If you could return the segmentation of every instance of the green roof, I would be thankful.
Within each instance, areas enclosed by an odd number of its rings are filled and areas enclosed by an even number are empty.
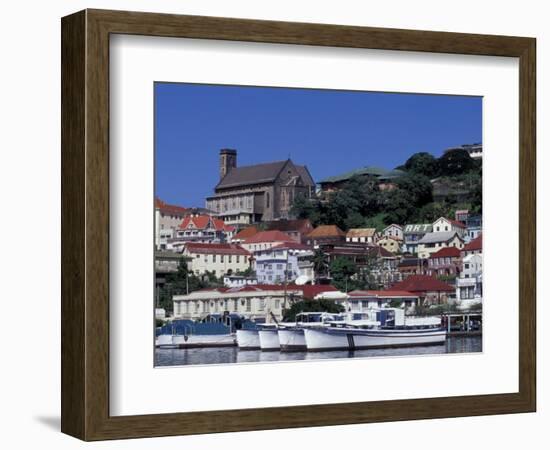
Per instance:
[[[319,182],[322,183],[332,183],[345,181],[355,176],[375,176],[379,178],[389,179],[399,177],[405,174],[405,172],[400,170],[388,170],[384,168],[372,166],[362,168],[358,169],[342,174],[336,176],[328,177]]]

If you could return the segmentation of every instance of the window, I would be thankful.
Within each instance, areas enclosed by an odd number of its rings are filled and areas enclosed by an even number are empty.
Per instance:
[[[275,300],[274,307],[276,309],[280,309],[280,300],[276,299],[278,300]]]
[[[236,263],[240,263],[240,256],[238,255],[236,255]]]
[[[223,263],[224,261],[224,255],[222,255],[224,254],[220,255],[220,262]]]
[[[246,299],[246,311],[249,312],[251,311],[251,299]]]
[[[228,258],[228,262],[231,263],[232,261],[232,255],[229,255]]]
[[[212,255],[212,262],[215,263],[216,261],[216,255],[214,255],[216,254]]]
[[[270,195],[268,191],[266,194],[266,208],[270,208]]]

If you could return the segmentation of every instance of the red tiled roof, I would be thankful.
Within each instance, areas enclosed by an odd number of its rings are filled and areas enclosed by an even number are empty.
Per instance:
[[[202,230],[207,228],[209,224],[213,229],[220,231],[234,231],[235,227],[233,226],[227,225],[221,220],[208,215],[200,215],[196,216],[189,216],[185,217],[178,228],[185,229],[189,228]]]
[[[462,228],[466,228],[466,225],[463,223],[459,221],[451,219],[448,219],[451,223],[452,224],[458,227]]]
[[[253,236],[258,233],[258,229],[254,226],[250,226],[243,229],[236,234],[232,239],[233,240],[244,240]]]
[[[412,275],[393,286],[391,290],[397,290],[415,292],[446,291],[455,291],[454,287],[441,281],[434,277],[426,275]]]
[[[313,228],[309,219],[296,219],[292,220],[279,220],[267,222],[267,230],[278,230],[284,232],[294,231],[295,232],[299,232],[303,234],[308,232],[312,230]]]
[[[277,230],[271,230],[269,231],[262,231],[252,236],[244,241],[247,244],[253,243],[276,242],[291,242],[292,238],[287,234]]]
[[[303,293],[303,298],[308,299],[313,299],[319,294],[326,292],[333,292],[338,291],[334,286],[330,285],[302,285],[298,287],[301,288]]]
[[[401,298],[406,297],[413,297],[415,298],[419,296],[411,292],[402,290],[395,290],[368,290],[366,291],[358,290],[347,293],[352,297],[397,297]]]
[[[482,236],[481,234],[476,238],[474,239],[463,247],[462,251],[471,251],[482,250]]]
[[[430,255],[430,259],[444,257],[460,257],[460,250],[456,247],[445,247]]]
[[[163,212],[166,213],[176,215],[183,215],[187,212],[187,208],[176,205],[174,205],[168,204],[163,201],[157,197],[155,197],[155,208],[157,208]]]
[[[237,244],[221,244],[199,243],[186,243],[185,246],[186,250],[191,253],[204,254],[222,254],[241,255],[250,256],[250,253],[243,248]]]
[[[346,235],[338,226],[334,225],[320,225],[307,235],[308,238],[332,237],[340,237]]]

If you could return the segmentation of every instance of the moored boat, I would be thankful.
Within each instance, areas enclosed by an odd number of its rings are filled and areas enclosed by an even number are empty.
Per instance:
[[[259,329],[240,329],[236,331],[236,336],[237,344],[240,350],[259,350],[260,348]]]
[[[337,314],[322,312],[305,312],[296,315],[296,323],[281,323],[278,329],[278,335],[281,351],[303,351],[307,350],[307,347],[304,334],[304,328],[309,327],[320,326],[331,321],[341,319],[341,316]]]
[[[259,328],[258,332],[260,347],[261,351],[275,351],[280,349],[280,345],[278,333],[278,328],[277,324],[262,324]]]
[[[324,327],[304,328],[304,335],[308,351],[351,350],[430,345],[444,344],[446,337],[446,332],[441,326],[441,319],[436,317],[418,318],[408,318],[406,322],[403,310],[397,309],[372,310],[378,320],[374,320],[372,316],[357,320],[333,322]]]

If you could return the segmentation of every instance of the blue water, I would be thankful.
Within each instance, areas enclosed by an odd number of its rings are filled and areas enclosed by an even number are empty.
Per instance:
[[[208,348],[180,349],[155,349],[155,366],[170,366],[241,363],[314,360],[348,358],[357,358],[426,355],[431,355],[453,353],[478,353],[482,351],[482,339],[480,335],[471,337],[452,337],[447,339],[445,345],[384,349],[360,350],[352,352],[348,351],[306,352],[284,352],[272,351],[264,352],[257,350],[251,350],[241,351],[236,347]]]

